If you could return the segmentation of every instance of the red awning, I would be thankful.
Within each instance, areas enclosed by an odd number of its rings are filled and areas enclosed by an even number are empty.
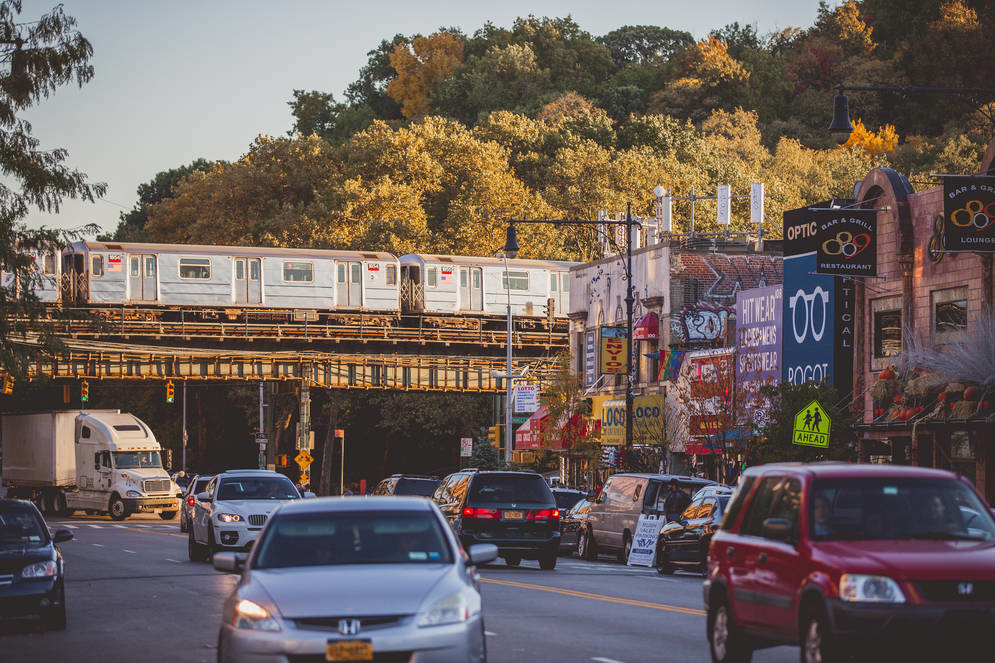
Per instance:
[[[542,423],[548,416],[547,408],[541,407],[515,431],[515,437],[514,450],[522,450],[535,449],[539,448],[539,431]]]
[[[719,444],[711,442],[705,441],[704,442],[690,443],[685,445],[685,453],[688,454],[704,455],[711,454],[721,454],[722,450]]]
[[[647,313],[639,319],[633,329],[633,338],[636,340],[659,340],[659,321],[658,316],[654,313]]]

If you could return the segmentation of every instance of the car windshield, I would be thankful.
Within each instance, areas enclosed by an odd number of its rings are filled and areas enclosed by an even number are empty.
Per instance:
[[[950,479],[877,477],[821,479],[814,482],[808,509],[810,536],[816,540],[933,539],[995,541],[995,521],[973,491],[959,481]]]
[[[483,503],[527,502],[548,503],[552,502],[550,490],[541,476],[517,475],[478,475],[473,482],[468,498],[469,502]]]
[[[393,495],[409,495],[429,497],[433,495],[439,483],[439,480],[418,478],[400,478],[394,488]]]
[[[199,479],[195,482],[193,490],[192,489],[191,494],[196,495],[201,494],[199,493],[204,492],[207,486],[210,481],[210,477],[202,479]]]
[[[287,479],[282,477],[242,477],[223,480],[218,489],[217,499],[222,501],[239,500],[283,500],[296,499],[300,497],[294,485]]]
[[[14,504],[0,506],[0,547],[21,546],[25,545],[32,546],[42,545],[48,542],[48,533],[43,523],[33,509],[27,506]]]
[[[287,515],[278,515],[275,521],[270,523],[257,546],[258,552],[254,558],[253,568],[258,569],[360,564],[373,564],[452,563],[453,556],[438,518],[429,511],[409,511],[384,510],[380,511],[340,511]]]
[[[162,468],[161,454],[157,451],[132,451],[128,452],[112,452],[114,468],[119,469],[154,468]]]
[[[570,509],[585,497],[585,493],[576,492],[554,491],[553,494],[557,506],[561,511]]]

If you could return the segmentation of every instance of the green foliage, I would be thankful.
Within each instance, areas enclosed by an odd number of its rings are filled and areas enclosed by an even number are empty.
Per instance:
[[[642,65],[653,62],[668,61],[695,42],[692,36],[689,32],[659,26],[641,25],[639,26],[623,26],[596,39],[597,41],[607,47],[616,67],[620,69],[633,64]]]
[[[499,451],[496,447],[492,446],[486,438],[480,439],[474,439],[472,454],[469,463],[469,467],[475,467],[481,470],[493,470],[502,469],[504,464],[499,455]]]
[[[786,382],[779,385],[763,388],[763,393],[771,402],[768,424],[763,428],[761,441],[750,446],[748,453],[751,464],[792,461],[811,462],[823,460],[855,461],[857,456],[855,424],[860,420],[851,408],[849,397],[842,398],[836,389],[824,383],[806,383],[802,385],[794,385]],[[830,440],[828,449],[794,445],[792,439],[795,415],[816,399],[825,409],[831,420]]]

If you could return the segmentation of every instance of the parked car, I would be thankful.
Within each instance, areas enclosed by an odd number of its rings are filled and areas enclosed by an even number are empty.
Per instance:
[[[693,496],[690,504],[678,521],[668,523],[662,528],[657,542],[656,565],[658,572],[662,574],[672,574],[676,569],[693,570],[706,573],[709,547],[712,537],[719,527],[724,512],[733,492],[731,487],[717,485],[703,487]]]
[[[839,660],[850,652],[874,653],[881,646],[880,660],[908,660],[908,656],[931,652],[930,660],[978,660],[979,652],[992,651],[995,641],[995,525],[985,502],[968,481],[948,471],[903,466],[820,463],[816,464],[778,464],[749,468],[729,505],[720,530],[712,538],[704,597],[707,613],[707,635],[713,662],[748,661],[753,650],[780,644],[801,644],[802,662]],[[965,519],[961,506],[973,513]]]
[[[37,507],[32,502],[12,499],[0,499],[0,616],[39,615],[47,628],[60,630],[67,627],[64,564],[62,556],[56,544],[73,539],[73,535],[68,529],[59,529],[52,534]]]
[[[192,518],[196,501],[196,496],[205,491],[209,482],[214,475],[194,475],[188,483],[186,490],[181,498],[180,511],[180,531],[185,533],[188,532],[190,523]]]
[[[486,661],[486,651],[481,596],[474,566],[493,561],[499,552],[494,545],[478,544],[461,551],[459,542],[434,503],[415,497],[371,497],[364,499],[323,498],[286,504],[273,513],[246,562],[238,584],[223,606],[217,656],[219,663],[247,660],[334,661]],[[214,556],[215,569],[237,573],[243,565],[234,552],[220,552]]]
[[[373,491],[371,495],[410,495],[426,497],[432,497],[440,482],[439,478],[413,475],[396,474],[381,481]]]
[[[673,480],[677,481],[680,489],[685,491],[690,495],[707,485],[717,485],[714,481],[686,476],[659,474],[621,473],[610,476],[596,498],[595,503],[588,513],[587,521],[579,540],[578,554],[585,559],[594,560],[603,552],[614,552],[622,563],[628,558],[632,540],[640,515],[662,515],[668,485]]]
[[[571,509],[579,502],[587,497],[587,493],[579,490],[553,487],[551,490],[557,505],[562,515]]]
[[[498,546],[499,554],[509,566],[516,566],[524,559],[538,560],[541,569],[548,570],[555,568],[559,547],[560,533],[559,529],[560,513],[549,487],[541,475],[527,472],[491,472],[463,471],[448,476],[442,481],[433,498],[465,547],[482,543],[492,543]]]
[[[587,514],[594,503],[593,500],[583,499],[566,512],[561,512],[560,527],[561,536],[559,550],[561,554],[571,554],[577,551],[579,535],[582,531],[587,519]]]
[[[196,495],[192,517],[189,524],[188,555],[191,561],[206,561],[218,550],[249,550],[265,524],[269,515],[283,502],[300,499],[301,495],[291,481],[283,475],[270,470],[230,470],[212,477],[204,491]]]

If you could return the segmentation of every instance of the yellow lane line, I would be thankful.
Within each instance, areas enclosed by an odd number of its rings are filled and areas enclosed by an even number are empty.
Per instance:
[[[574,597],[592,600],[597,600],[626,605],[653,609],[697,616],[703,616],[707,614],[703,610],[623,598],[540,585],[516,582],[512,581],[481,578],[482,582],[518,588],[542,591]]]
[[[142,533],[172,536],[186,539],[188,535],[170,533],[166,532],[161,532],[149,530],[145,530],[141,529],[124,526],[118,529],[122,529]]]

